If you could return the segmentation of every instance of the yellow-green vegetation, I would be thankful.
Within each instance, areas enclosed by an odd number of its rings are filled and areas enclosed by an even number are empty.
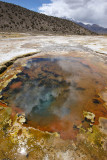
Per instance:
[[[16,114],[13,120],[12,121],[10,117],[11,115],[11,108],[7,107],[0,106],[0,146],[0,159],[8,158],[13,159],[14,159],[14,155],[18,160],[24,158],[25,159],[29,156],[31,157],[38,158],[39,155],[42,159],[48,151],[51,146],[53,145],[53,141],[59,139],[60,139],[60,137],[58,133],[54,133],[44,132],[41,131],[30,127],[26,127],[23,125],[26,121],[25,116],[24,114]]]
[[[107,154],[107,147],[106,149],[105,144],[107,144],[107,134],[106,134],[103,132],[101,130],[99,126],[94,125],[91,127],[87,128],[87,130],[84,129],[83,125],[81,125],[81,127],[79,129],[79,133],[77,137],[78,143],[77,141],[78,148],[82,151],[80,152],[84,152],[86,153],[88,158],[91,160],[91,159],[106,160]],[[89,115],[93,115],[93,118],[95,118],[95,115],[92,113],[88,112],[83,112],[84,116],[85,114],[84,118],[85,117],[88,115],[85,113],[88,113],[89,117],[91,116]],[[87,119],[86,120],[87,122]],[[90,120],[91,122],[91,119]]]
[[[8,124],[9,126],[11,122],[10,122],[11,108],[6,108],[2,106],[0,106],[0,130],[3,130],[1,129],[5,130],[6,128],[7,126],[8,128]]]
[[[102,160],[106,160],[107,154],[107,150],[104,149],[104,144],[106,140],[107,135],[103,134],[98,127],[99,126],[93,126],[92,128],[92,132],[88,131],[83,133],[83,132],[80,131],[79,135],[78,136],[78,146],[83,153],[84,151],[87,155],[88,158],[90,155],[90,160],[93,159],[91,160],[95,159]]]
[[[99,126],[93,126],[92,129],[93,130],[92,133],[88,132],[87,131],[88,141],[90,141],[91,144],[95,144],[97,147],[101,147],[102,149],[103,141],[103,140],[106,135],[100,132],[99,128],[97,127]]]
[[[72,160],[72,155],[77,160],[80,158],[84,160],[84,159],[91,160],[97,159],[100,160],[106,160],[107,152],[106,154],[106,149],[104,148],[104,144],[106,140],[107,135],[101,132],[99,127],[97,126],[93,126],[85,130],[81,124],[78,128],[80,132],[77,137],[77,141],[75,142],[61,139],[59,134],[58,133],[54,133],[44,132],[37,129],[35,129],[31,127],[26,127],[26,121],[25,114],[16,114],[12,120],[11,117],[11,113],[12,111],[10,107],[6,107],[0,106],[0,160],[7,159],[15,160],[38,159],[43,160],[47,157],[50,159],[61,160],[65,158],[69,158]],[[90,131],[91,128],[91,133]]]

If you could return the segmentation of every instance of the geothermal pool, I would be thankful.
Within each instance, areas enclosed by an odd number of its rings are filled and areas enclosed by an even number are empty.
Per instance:
[[[20,114],[24,112],[27,120],[25,126],[31,126],[43,131],[55,132],[59,133],[62,139],[75,139],[78,132],[78,126],[82,123],[85,129],[88,126],[85,123],[83,115],[83,111],[86,111],[94,113],[96,117],[95,120],[95,124],[98,124],[99,117],[107,117],[107,111],[104,106],[104,101],[100,97],[99,93],[103,91],[106,84],[105,78],[102,72],[100,72],[99,67],[95,65],[90,61],[86,61],[86,59],[81,57],[63,56],[55,57],[49,56],[47,57],[35,57],[27,59],[24,66],[20,66],[21,68],[20,73],[17,73],[16,78],[10,80],[7,86],[2,89],[1,94],[1,101],[6,103],[8,106],[12,107],[13,112]],[[19,61],[9,68],[8,75],[18,69]]]

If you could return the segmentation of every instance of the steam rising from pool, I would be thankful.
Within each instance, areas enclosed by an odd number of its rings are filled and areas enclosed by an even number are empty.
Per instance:
[[[87,64],[83,58],[67,57],[53,57],[51,58],[33,58],[28,60],[25,67],[24,66],[22,72],[18,74],[16,79],[12,80],[8,85],[2,92],[2,100],[7,103],[13,108],[19,108],[23,112],[25,112],[29,124],[39,129],[53,132],[56,131],[60,133],[63,138],[67,138],[75,137],[76,132],[73,127],[73,126],[81,123],[82,119],[82,114],[83,110],[87,107],[87,109],[92,108],[86,104],[88,102],[92,102],[93,97],[96,95],[96,89],[100,82],[101,75],[94,71],[89,64]]]

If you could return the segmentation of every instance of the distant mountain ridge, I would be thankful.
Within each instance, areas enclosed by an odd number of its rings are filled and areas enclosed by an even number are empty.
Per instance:
[[[98,34],[107,34],[107,28],[105,28],[96,24],[87,24],[89,23],[86,24],[75,20],[71,18],[61,17],[64,19],[70,20],[71,21],[89,30]]]
[[[0,31],[3,32],[7,31],[8,32],[40,32],[57,33],[66,34],[83,35],[94,35],[95,33],[86,29],[75,23],[71,21],[55,17],[49,16],[35,12],[13,4],[0,1]]]
[[[99,34],[107,34],[107,28],[105,28],[95,24],[89,25],[91,24],[85,24],[80,22],[76,22],[76,23],[85,28],[93,32],[95,32]]]

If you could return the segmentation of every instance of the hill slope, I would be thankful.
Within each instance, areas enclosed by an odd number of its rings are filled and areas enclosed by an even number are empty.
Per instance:
[[[35,12],[29,10],[19,6],[13,4],[2,2],[0,0],[0,31],[4,31],[21,32],[41,32],[58,33],[74,34],[81,35],[91,35],[96,34],[78,25],[71,21],[58,18],[49,16]]]

